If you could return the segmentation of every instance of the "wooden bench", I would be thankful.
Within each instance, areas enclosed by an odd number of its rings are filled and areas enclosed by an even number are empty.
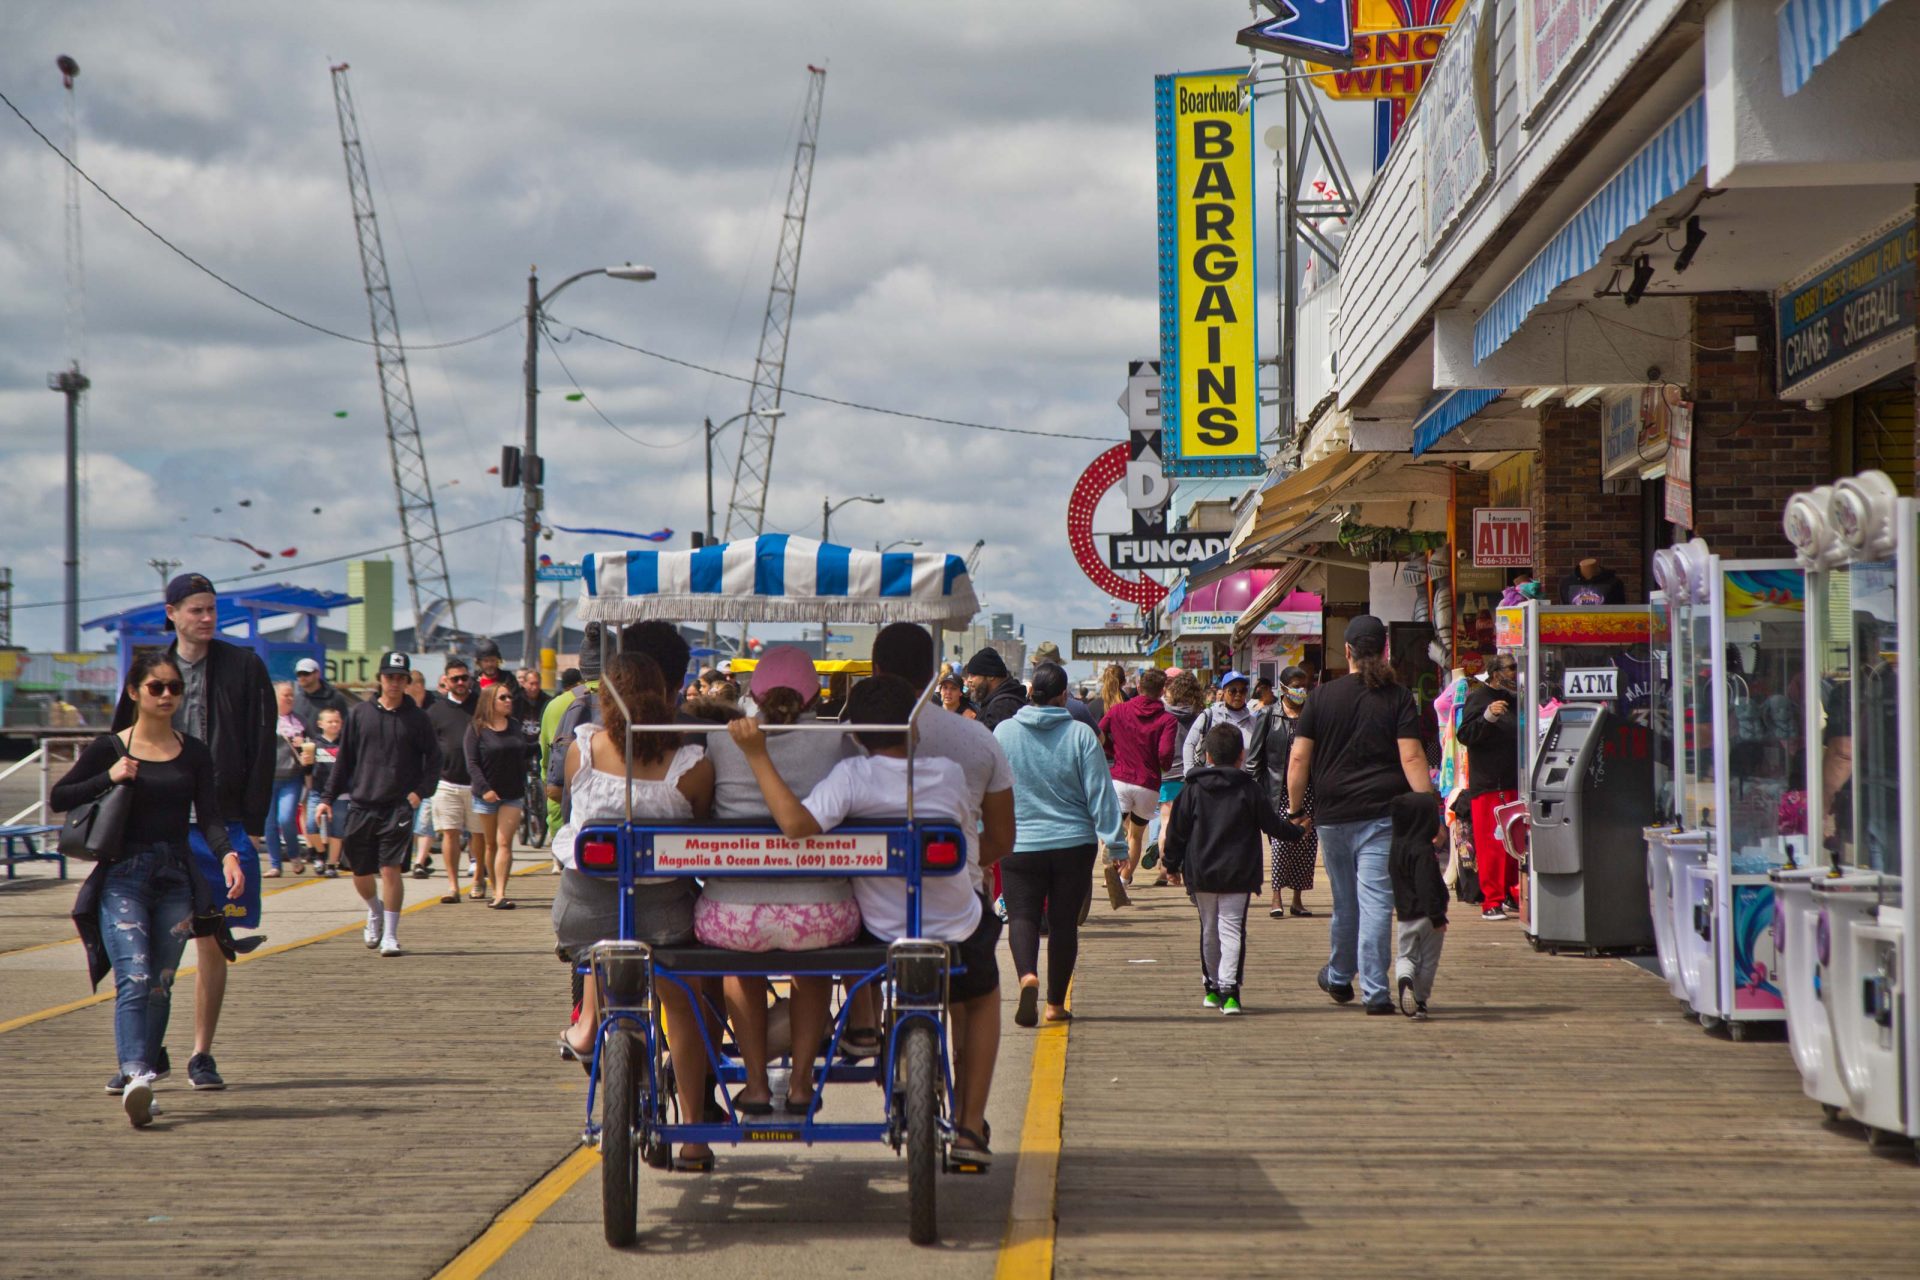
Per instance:
[[[7,881],[16,879],[16,864],[23,861],[49,861],[58,863],[58,874],[61,881],[67,878],[67,859],[57,849],[57,836],[61,828],[57,825],[34,824],[26,825],[0,826],[0,861],[4,861]]]

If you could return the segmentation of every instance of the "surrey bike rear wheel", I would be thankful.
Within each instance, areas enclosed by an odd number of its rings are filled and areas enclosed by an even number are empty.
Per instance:
[[[633,1243],[637,1232],[637,1183],[639,1172],[639,1152],[633,1135],[639,1082],[636,1078],[634,1037],[625,1030],[617,1027],[604,1037],[599,1087],[603,1103],[601,1133],[603,1228],[607,1244],[620,1248]]]
[[[912,1243],[926,1245],[937,1242],[936,1180],[939,1164],[939,1098],[940,1078],[937,1066],[936,1038],[932,1025],[917,1019],[900,1033],[899,1042],[909,1182],[909,1238]]]

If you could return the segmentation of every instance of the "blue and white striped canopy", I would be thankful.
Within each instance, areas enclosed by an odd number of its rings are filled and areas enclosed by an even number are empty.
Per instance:
[[[756,538],[685,551],[632,550],[589,554],[583,559],[586,596],[578,615],[584,620],[623,622],[653,619],[690,622],[839,622],[884,624],[903,621],[960,629],[969,624],[979,608],[963,558],[956,555],[873,552],[786,535],[768,534]]]

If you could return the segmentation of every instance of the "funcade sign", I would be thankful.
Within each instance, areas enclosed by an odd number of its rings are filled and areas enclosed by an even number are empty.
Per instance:
[[[1164,463],[1169,475],[1257,474],[1262,468],[1258,450],[1256,280],[1252,104],[1235,70],[1156,77],[1160,223],[1162,366],[1177,371],[1162,391]]]

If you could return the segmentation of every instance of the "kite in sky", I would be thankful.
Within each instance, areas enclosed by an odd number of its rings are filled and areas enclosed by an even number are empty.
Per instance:
[[[589,527],[570,527],[553,525],[552,528],[558,531],[573,534],[635,539],[656,542],[665,542],[673,537],[674,531],[670,528],[648,533],[643,533],[613,529]]]

